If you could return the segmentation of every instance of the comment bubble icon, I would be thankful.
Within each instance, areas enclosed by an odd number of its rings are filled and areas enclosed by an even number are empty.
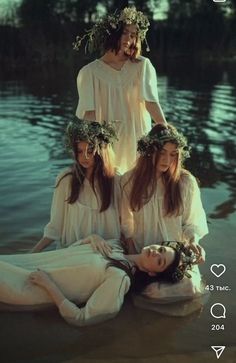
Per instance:
[[[220,303],[216,303],[212,305],[210,311],[211,314],[214,318],[219,319],[226,318],[226,309],[224,305]]]

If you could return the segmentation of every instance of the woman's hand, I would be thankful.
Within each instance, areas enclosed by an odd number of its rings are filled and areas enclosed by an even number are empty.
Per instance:
[[[94,251],[97,252],[101,253],[104,256],[109,256],[112,252],[112,248],[103,238],[98,235],[93,234],[93,235],[90,236],[86,238],[82,241],[82,244],[90,243]]]
[[[43,287],[45,287],[52,282],[52,281],[48,274],[44,271],[38,269],[37,271],[32,272],[29,276],[29,281],[34,284]]]
[[[206,255],[205,251],[197,242],[190,240],[188,244],[187,245],[189,249],[191,249],[196,256],[196,260],[195,264],[200,264],[205,262],[205,259]]]
[[[51,298],[54,303],[59,307],[65,299],[66,298],[60,288],[50,277],[45,271],[38,269],[37,271],[33,272],[29,275],[29,280],[31,283],[41,287],[45,289],[45,290]]]

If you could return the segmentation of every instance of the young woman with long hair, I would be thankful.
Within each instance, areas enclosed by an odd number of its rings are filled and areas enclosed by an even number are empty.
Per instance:
[[[198,242],[208,231],[205,213],[202,204],[198,184],[195,178],[190,172],[183,168],[183,162],[189,153],[187,145],[186,138],[172,126],[168,124],[167,126],[159,125],[154,126],[148,134],[139,140],[138,145],[138,151],[140,155],[134,168],[122,177],[123,194],[122,201],[121,216],[122,232],[125,238],[128,251],[136,250],[140,251],[144,245],[149,245],[154,241],[173,240],[191,244],[194,251],[200,253],[204,253]]]
[[[123,173],[132,167],[136,159],[136,148],[137,140],[151,129],[151,119],[156,123],[166,123],[165,118],[158,99],[156,71],[149,59],[140,55],[141,51],[141,44],[146,41],[146,35],[149,25],[148,19],[141,11],[137,11],[135,7],[128,7],[113,14],[109,14],[95,23],[93,27],[87,31],[83,37],[77,37],[74,49],[79,49],[82,42],[87,40],[86,47],[91,53],[96,52],[101,53],[98,58],[81,68],[78,74],[77,81],[79,100],[76,115],[80,118],[101,122],[105,120],[116,120],[115,124],[118,140],[114,145],[114,149],[116,156],[116,161],[121,173]]]
[[[106,123],[100,124],[96,122],[89,123],[76,118],[74,121],[69,123],[66,134],[68,147],[72,152],[74,160],[73,166],[60,174],[57,178],[52,202],[50,222],[45,226],[43,238],[33,248],[32,252],[38,252],[40,251],[56,240],[59,248],[68,246],[74,242],[94,233],[98,234],[103,238],[107,239],[120,237],[119,203],[120,197],[120,188],[119,177],[116,173],[114,161],[114,153],[112,149],[111,144],[116,136],[114,129],[111,124]]]
[[[112,318],[120,311],[125,295],[130,289],[139,293],[146,285],[153,281],[162,280],[174,283],[180,280],[195,261],[195,257],[190,250],[181,248],[179,244],[155,245],[143,248],[141,253],[133,255],[124,255],[123,251],[118,240],[103,241],[96,234],[70,245],[67,249],[43,252],[39,254],[0,255],[0,308],[19,310],[32,310],[45,308],[54,304],[58,307],[60,315],[69,323],[78,326],[93,324]],[[77,304],[85,304],[81,309]],[[142,280],[139,276],[142,272]]]

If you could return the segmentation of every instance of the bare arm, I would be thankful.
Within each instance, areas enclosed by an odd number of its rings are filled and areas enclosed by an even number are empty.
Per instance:
[[[159,103],[147,101],[145,101],[146,108],[147,110],[150,114],[152,118],[155,122],[156,123],[167,124],[167,122],[164,115],[163,111]]]
[[[51,244],[51,243],[55,240],[47,237],[43,237],[33,248],[30,252],[32,253],[39,252]]]

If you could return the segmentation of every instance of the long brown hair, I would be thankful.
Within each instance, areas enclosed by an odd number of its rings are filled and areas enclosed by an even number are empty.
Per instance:
[[[114,154],[110,144],[99,147],[99,153],[95,150],[95,163],[90,182],[93,190],[96,196],[95,183],[96,181],[98,185],[98,191],[101,202],[100,212],[102,212],[109,208],[110,204],[114,202],[113,200],[114,190],[114,177],[115,173],[114,160]],[[62,176],[62,177],[57,183],[56,187],[60,184],[61,180],[65,178],[66,176],[71,175],[71,185],[70,183],[71,190],[69,198],[67,200],[68,203],[71,204],[75,203],[78,199],[81,188],[84,182],[86,169],[81,166],[77,160],[77,153],[78,155],[77,146],[78,142],[74,142],[73,147],[73,151],[75,162],[71,168],[71,171]]]
[[[156,166],[160,158],[161,149],[157,149],[152,155],[140,155],[128,181],[123,188],[126,188],[129,183],[131,183],[130,202],[130,206],[133,211],[138,211],[146,204],[150,201],[157,187]],[[179,151],[169,169],[161,175],[162,181],[165,189],[164,198],[164,208],[166,216],[180,215],[182,211],[181,181],[183,176],[190,173],[186,170],[182,168],[181,149]]]

